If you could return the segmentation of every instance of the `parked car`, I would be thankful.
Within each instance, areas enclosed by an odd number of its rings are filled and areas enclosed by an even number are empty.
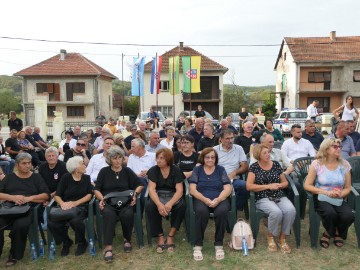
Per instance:
[[[136,123],[141,120],[142,121],[146,121],[148,119],[147,114],[148,116],[148,112],[141,112],[141,117],[139,114],[136,119]],[[159,118],[159,125],[163,125],[161,124],[165,121],[166,117],[159,111],[157,111]]]
[[[290,109],[284,108],[280,113],[278,117],[274,119],[274,128],[278,129],[283,133],[287,134],[291,132],[291,126],[294,124],[299,124],[303,130],[305,127],[305,123],[307,119],[307,111],[303,109]]]
[[[215,127],[219,124],[219,120],[215,118],[209,113],[207,111],[203,111],[205,112],[205,115],[207,119],[211,119],[212,123]],[[185,117],[189,117],[189,111],[184,111],[180,112],[177,118],[178,120],[181,114],[182,115]],[[195,112],[193,109],[191,112],[191,118],[194,119],[194,116]]]
[[[239,132],[240,130],[239,122],[240,123],[239,117],[239,113],[230,113],[226,116],[230,116],[232,119],[232,124]],[[251,113],[248,113],[248,121],[251,121],[253,116]]]

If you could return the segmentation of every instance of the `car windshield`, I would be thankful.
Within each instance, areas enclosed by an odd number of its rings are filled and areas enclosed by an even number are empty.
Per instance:
[[[305,112],[289,112],[288,117],[289,118],[307,118],[307,113]]]
[[[145,112],[142,112],[141,114],[141,118],[139,119],[143,120],[147,120],[147,114],[149,113]],[[163,121],[164,119],[164,117],[162,113],[160,112],[158,112],[159,117],[160,121]]]

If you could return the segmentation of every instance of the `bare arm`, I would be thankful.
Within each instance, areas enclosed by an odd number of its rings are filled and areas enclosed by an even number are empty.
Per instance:
[[[280,183],[274,183],[266,185],[261,185],[255,184],[255,175],[253,172],[249,172],[248,175],[246,183],[246,189],[249,191],[257,192],[267,190],[278,190],[284,188],[285,188],[283,181],[284,178],[286,182],[285,176],[282,173],[281,175],[282,177],[280,177]]]
[[[229,174],[228,175],[229,178],[232,179],[236,178],[237,175],[245,173],[248,169],[248,163],[245,161],[244,161],[240,163],[240,167]]]
[[[333,114],[336,118],[336,113],[343,110],[344,106],[345,105],[342,105],[333,111]]]

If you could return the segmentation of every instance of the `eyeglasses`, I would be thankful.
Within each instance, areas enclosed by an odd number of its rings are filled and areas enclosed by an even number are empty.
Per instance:
[[[213,160],[217,159],[216,158],[216,156],[205,156],[204,158],[208,160],[212,159]]]
[[[342,147],[343,146],[334,145],[331,146],[336,150],[340,149],[341,151]]]
[[[78,143],[75,145],[85,147],[87,145],[85,144]]]
[[[188,141],[182,141],[181,144],[190,144],[190,142]]]

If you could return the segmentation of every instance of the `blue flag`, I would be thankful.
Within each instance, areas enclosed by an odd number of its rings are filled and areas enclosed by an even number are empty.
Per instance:
[[[137,58],[139,57],[134,57],[133,69],[132,76],[132,92],[131,90],[132,96],[143,96],[144,92],[143,90],[144,86],[144,71],[145,57]]]

